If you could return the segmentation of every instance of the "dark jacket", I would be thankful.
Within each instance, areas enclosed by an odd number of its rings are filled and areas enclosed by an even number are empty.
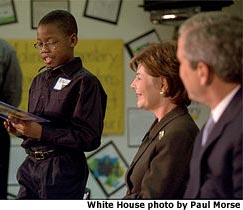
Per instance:
[[[242,199],[242,138],[243,134],[242,123],[242,87],[234,97],[218,121],[215,125],[213,130],[209,136],[206,144],[203,148],[201,145],[203,128],[196,139],[191,162],[190,167],[190,178],[188,187],[185,194],[185,198],[194,199]]]
[[[198,132],[198,128],[188,112],[187,107],[177,107],[169,113],[159,122],[155,121],[146,135],[135,157],[127,171],[126,177],[127,193],[124,199],[167,199],[165,198],[179,199],[183,197],[189,175],[189,165],[194,139]]]
[[[29,111],[44,118],[50,120],[50,122],[44,123],[42,129],[42,134],[40,140],[29,138],[25,138],[22,145],[29,154],[23,163],[19,168],[17,174],[17,179],[20,185],[20,189],[17,198],[20,199],[82,199],[83,197],[88,176],[88,168],[86,158],[84,152],[93,150],[100,146],[105,114],[107,96],[102,86],[97,78],[83,67],[80,58],[76,58],[70,62],[56,68],[47,70],[35,77],[30,88],[29,103]],[[45,156],[42,154],[51,154]]]
[[[80,152],[91,151],[97,148],[100,144],[101,137],[102,133],[106,107],[106,101],[107,97],[105,92],[98,79],[88,71],[84,69],[80,58],[75,58],[74,60],[67,64],[55,69],[48,70],[40,74],[33,80],[30,91],[28,108],[29,112],[33,113],[51,121],[43,125],[43,129],[40,142],[30,138],[24,140],[22,144],[24,148],[44,146],[52,148],[52,147]],[[70,83],[60,89],[57,84],[60,78],[66,79],[66,81],[70,80]]]
[[[22,92],[22,74],[18,59],[15,50],[9,43],[4,40],[0,39],[0,101],[10,104],[17,107],[20,103]],[[8,177],[9,165],[10,143],[10,138],[9,134],[5,128],[3,123],[4,119],[0,118],[0,199],[7,199]]]
[[[10,104],[14,106],[18,106],[20,103],[22,92],[22,73],[16,53],[15,49],[8,43],[4,40],[0,39],[0,101]]]

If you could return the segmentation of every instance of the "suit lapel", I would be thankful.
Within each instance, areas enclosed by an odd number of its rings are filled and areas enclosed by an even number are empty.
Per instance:
[[[151,126],[149,130],[145,135],[142,141],[142,143],[139,148],[139,149],[134,158],[132,162],[130,167],[132,167],[139,159],[145,151],[152,141],[153,139],[150,138],[150,134],[152,130],[152,129],[157,123],[157,119],[156,119]]]
[[[240,87],[240,89],[233,98],[232,100],[222,115],[219,120],[215,125],[215,126],[209,136],[207,142],[203,148],[202,153],[203,154],[208,147],[212,144],[218,139],[220,135],[222,135],[224,129],[227,124],[235,118],[235,116],[239,114],[240,109],[242,109],[242,100],[241,96],[242,94],[242,90]]]
[[[194,179],[193,182],[194,184],[193,189],[193,197],[197,195],[199,192],[201,183],[200,182],[202,174],[201,164],[205,153],[211,145],[217,141],[222,133],[226,125],[232,120],[233,120],[238,113],[241,108],[242,110],[242,101],[241,103],[242,97],[241,99],[242,92],[242,88],[241,88],[234,97],[222,115],[219,120],[215,125],[212,132],[209,136],[207,141],[206,143],[202,148],[202,136],[205,125],[203,127],[197,137],[194,147],[194,153],[193,157],[194,161],[193,170],[194,168],[193,174],[194,174],[192,178]]]
[[[190,193],[190,197],[198,197],[196,196],[199,192],[200,187],[201,181],[200,183],[201,177],[201,164],[198,163],[201,163],[202,153],[202,138],[203,130],[201,130],[196,138],[194,145],[193,153],[190,168],[191,166],[190,172],[192,176],[190,178],[190,188],[191,192]]]
[[[134,165],[140,158],[145,152],[148,147],[159,134],[160,131],[164,131],[163,130],[166,126],[169,123],[179,116],[184,114],[188,112],[187,108],[185,107],[186,108],[177,107],[169,113],[159,122],[157,122],[157,118],[154,122],[145,136],[142,143],[139,148],[139,149],[132,162],[130,166],[130,168],[134,166]]]

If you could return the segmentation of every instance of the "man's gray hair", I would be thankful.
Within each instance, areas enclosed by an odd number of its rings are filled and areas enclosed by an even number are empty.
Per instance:
[[[179,36],[183,39],[184,43],[184,50],[183,55],[190,63],[194,69],[199,61],[203,62],[209,66],[210,70],[219,76],[223,80],[226,82],[241,83],[242,81],[242,34],[242,19],[223,12],[217,12],[205,12],[195,15],[184,22],[180,27],[178,32]]]

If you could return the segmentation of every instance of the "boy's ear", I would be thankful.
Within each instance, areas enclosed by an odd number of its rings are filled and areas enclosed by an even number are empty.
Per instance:
[[[70,38],[71,47],[75,47],[78,41],[78,38],[76,34],[75,33],[71,35]]]

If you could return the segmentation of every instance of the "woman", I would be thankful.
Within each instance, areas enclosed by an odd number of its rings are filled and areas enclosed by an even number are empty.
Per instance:
[[[124,199],[164,199],[169,198],[174,199],[178,199],[182,198],[184,193],[189,176],[189,164],[191,156],[194,139],[198,132],[198,128],[188,112],[187,106],[191,103],[189,99],[179,75],[179,63],[176,57],[176,43],[172,42],[165,42],[163,43],[150,45],[131,59],[130,64],[131,69],[136,72],[136,76],[131,85],[135,92],[137,97],[137,107],[152,112],[156,118],[143,140],[132,162],[127,171],[126,176],[127,192]]]

